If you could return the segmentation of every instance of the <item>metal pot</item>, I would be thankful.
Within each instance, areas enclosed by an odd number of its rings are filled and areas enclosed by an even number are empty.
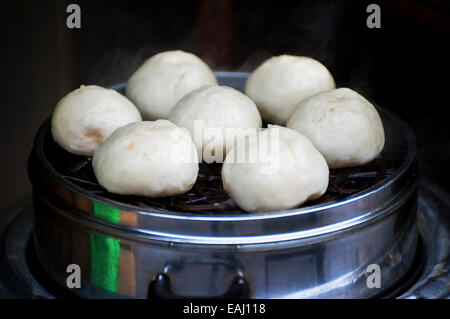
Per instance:
[[[54,148],[47,120],[36,135],[34,147],[29,162],[29,173],[33,186],[34,208],[34,246],[40,262],[52,278],[63,287],[67,287],[67,266],[77,264],[81,271],[81,288],[73,288],[72,292],[82,297],[93,298],[115,297],[152,298],[222,297],[229,298],[365,298],[379,295],[388,290],[407,272],[414,260],[418,236],[415,217],[417,206],[417,168],[415,140],[406,124],[379,107],[386,133],[386,144],[382,154],[385,175],[369,186],[334,200],[319,202],[291,210],[259,214],[209,212],[205,213],[172,211],[150,204],[140,206],[120,197],[95,190],[95,178],[80,182],[55,168],[56,162],[62,160]],[[248,73],[216,73],[220,83],[242,90]],[[377,272],[379,268],[380,287],[373,287],[369,282]],[[124,89],[123,84],[115,89]]]

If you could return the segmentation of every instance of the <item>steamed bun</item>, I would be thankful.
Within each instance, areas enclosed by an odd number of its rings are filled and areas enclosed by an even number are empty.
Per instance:
[[[248,134],[247,129],[250,129],[250,133],[255,132],[262,126],[262,120],[256,106],[251,99],[242,93],[230,87],[214,85],[212,86],[205,86],[193,91],[182,98],[174,107],[169,116],[169,120],[178,126],[186,128],[190,131],[199,154],[207,162],[222,162],[228,149],[232,147],[234,143],[234,137],[238,138]]]
[[[242,139],[240,143],[228,153],[222,168],[222,177],[224,189],[241,208],[248,212],[265,212],[289,209],[299,206],[306,201],[316,199],[326,192],[328,184],[329,169],[323,156],[318,152],[307,138],[294,130],[271,124],[268,129],[264,129],[257,134],[246,139]]]
[[[217,84],[217,81],[213,72],[202,60],[192,53],[176,50],[178,51],[168,51],[159,53],[151,57],[143,63],[131,77],[128,82],[126,93],[139,109],[144,119],[148,120],[167,119],[171,109],[178,101],[183,96],[193,90],[205,85]]]
[[[132,122],[141,121],[141,115],[135,106],[125,97],[114,90],[108,89],[93,85],[82,86],[68,94],[60,100],[53,111],[51,122],[51,130],[53,138],[58,144],[70,153],[81,155],[91,156],[94,152],[113,131],[117,128]]]
[[[140,195],[150,197],[172,196],[184,193],[191,189],[196,180],[199,167],[196,150],[189,134],[186,130],[178,127],[166,120],[159,120],[154,122],[146,121],[129,124],[114,131],[96,151],[93,158],[93,169],[99,183],[111,193],[130,195]]]
[[[263,119],[267,122],[281,125],[285,125],[289,117],[297,104],[303,99],[318,92],[327,91],[335,88],[335,83],[332,76],[326,67],[319,62],[309,57],[285,55],[281,55],[267,60],[252,72],[246,83],[245,92],[257,105]]]
[[[382,151],[385,141],[383,125],[380,117],[374,106],[357,92],[347,88],[340,88],[326,92],[320,93],[300,102],[288,121],[287,126],[294,129],[308,137],[325,158],[330,168],[338,168],[362,165],[371,161]]]

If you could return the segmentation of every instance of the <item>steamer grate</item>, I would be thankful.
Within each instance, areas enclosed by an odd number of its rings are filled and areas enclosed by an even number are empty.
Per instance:
[[[185,194],[171,197],[151,198],[140,196],[129,196],[112,194],[98,184],[91,163],[92,158],[71,154],[63,149],[53,141],[49,130],[47,130],[44,140],[44,152],[49,163],[55,170],[59,174],[69,182],[93,194],[141,208],[148,209],[156,209],[164,211],[189,213],[199,215],[237,215],[248,214],[240,209],[224,190],[221,178],[221,164],[211,164],[201,163],[197,181],[191,190]],[[380,182],[385,178],[392,174],[395,167],[395,161],[388,161],[382,153],[369,164],[356,167],[330,170],[329,186],[325,194],[319,199],[305,203],[303,206],[330,203],[344,199],[349,196],[356,194]]]

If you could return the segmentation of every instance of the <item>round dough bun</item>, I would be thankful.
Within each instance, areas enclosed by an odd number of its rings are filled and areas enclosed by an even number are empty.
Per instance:
[[[252,72],[246,83],[245,92],[257,105],[263,119],[267,122],[281,125],[285,125],[289,117],[298,103],[303,99],[318,92],[327,91],[335,88],[335,83],[333,77],[325,66],[319,62],[309,57],[297,56],[283,55],[270,58]]]
[[[261,117],[256,106],[251,99],[242,93],[230,87],[224,86],[213,85],[211,86],[204,86],[184,96],[175,106],[172,110],[169,116],[169,120],[178,126],[186,128],[190,131],[192,137],[197,148],[200,159],[208,163],[215,162],[223,162],[226,152],[234,146],[234,139],[257,132],[262,125]]]
[[[172,196],[182,194],[190,190],[196,180],[199,168],[196,150],[189,134],[186,130],[178,127],[166,120],[158,120],[153,122],[147,121],[129,124],[114,131],[96,151],[93,158],[93,169],[99,183],[111,193],[130,195],[140,195],[150,197]]]
[[[114,130],[129,123],[143,120],[137,108],[124,96],[112,89],[106,89],[95,85],[83,86],[75,90],[68,94],[59,101],[52,113],[51,126],[51,130],[53,138],[61,147],[71,153],[88,156],[92,156],[95,151]]]
[[[178,50],[176,51],[168,51],[157,54],[146,60],[129,79],[126,94],[135,104],[139,109],[144,119],[150,120],[163,119],[167,119],[171,109],[178,101],[182,97],[193,90],[205,85],[217,84],[216,78],[210,67],[194,54]]]
[[[357,92],[347,88],[340,88],[326,92],[320,93],[300,102],[287,123],[288,127],[296,130],[308,137],[325,158],[330,168],[339,168],[363,165],[373,160],[383,150],[385,139],[383,125],[380,117],[374,106]]]
[[[259,134],[249,138],[245,143],[240,143],[228,153],[222,168],[222,177],[224,189],[242,209],[248,212],[265,212],[289,209],[299,206],[306,201],[316,199],[325,193],[328,185],[329,170],[324,158],[314,147],[308,139],[294,130],[275,125],[269,125],[268,129],[261,130]],[[242,155],[247,152],[247,156]]]

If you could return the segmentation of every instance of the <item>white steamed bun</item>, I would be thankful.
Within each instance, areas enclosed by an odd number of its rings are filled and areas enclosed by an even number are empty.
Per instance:
[[[247,96],[231,87],[213,85],[211,86],[204,86],[184,96],[175,106],[172,110],[169,116],[169,120],[178,126],[186,128],[190,131],[196,145],[199,155],[205,161],[209,163],[214,161],[218,162],[222,162],[227,152],[234,144],[234,137],[241,137],[250,133],[254,133],[261,127],[262,123],[261,117],[255,104]]]
[[[307,138],[294,130],[272,124],[268,129],[261,130],[259,134],[255,135],[240,143],[228,153],[222,168],[222,177],[224,189],[242,209],[248,212],[264,212],[290,209],[298,206],[306,201],[316,199],[326,192],[328,184],[329,170],[325,160]]]
[[[246,83],[245,93],[256,103],[263,119],[267,122],[281,125],[285,125],[289,117],[297,104],[303,99],[309,96],[322,91],[327,91],[335,88],[335,83],[333,77],[325,66],[316,60],[308,57],[300,56],[282,55],[268,59],[252,72]]]
[[[300,102],[288,121],[287,126],[296,130],[310,139],[313,144],[325,158],[330,168],[338,168],[362,165],[371,161],[382,151],[385,141],[383,125],[380,117],[374,106],[357,92],[347,88],[340,88],[326,92],[320,93]]]
[[[131,77],[128,82],[126,93],[139,109],[144,119],[148,120],[167,119],[171,109],[178,101],[183,96],[193,90],[205,85],[216,84],[217,81],[213,72],[208,65],[195,55],[184,51],[176,50],[178,51],[168,51],[159,53],[151,57],[144,62]]]
[[[96,151],[93,158],[93,169],[99,183],[110,192],[118,194],[131,195],[140,195],[150,197],[172,196],[184,193],[191,189],[196,180],[199,167],[196,150],[189,133],[184,129],[178,127],[166,120],[158,120],[153,122],[147,121],[129,124],[114,131]]]
[[[132,122],[141,121],[141,115],[135,106],[125,97],[114,90],[108,89],[93,85],[82,86],[68,94],[60,100],[53,111],[51,122],[51,130],[53,138],[59,145],[69,152],[80,155],[92,156],[94,152],[113,131],[117,128]]]

